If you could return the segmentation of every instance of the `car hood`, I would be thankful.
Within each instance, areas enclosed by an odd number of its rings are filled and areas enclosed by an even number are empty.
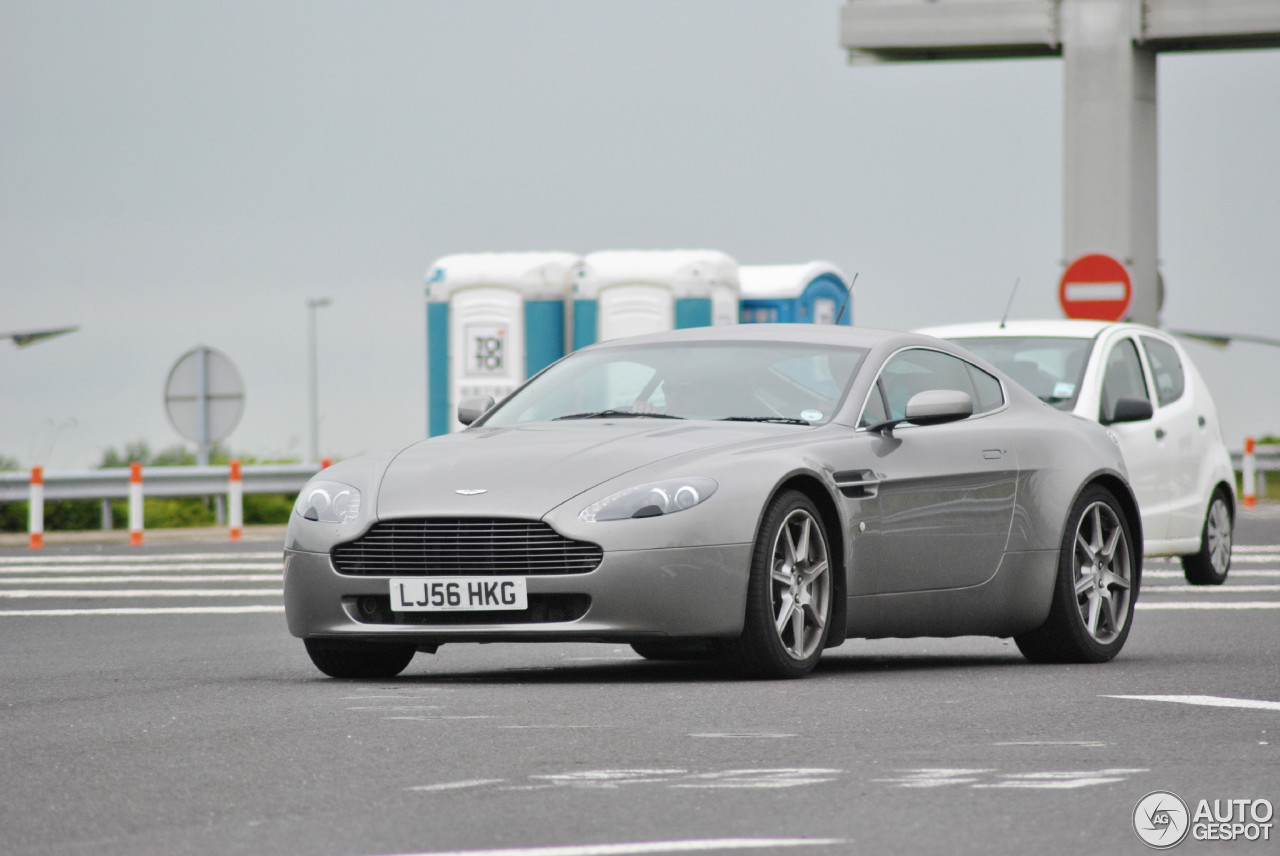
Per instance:
[[[678,468],[680,456],[689,456],[687,472],[672,472],[668,475],[702,475],[696,470],[707,454],[726,452],[737,446],[774,442],[779,436],[812,429],[755,423],[671,422],[645,419],[621,421],[589,421],[475,429],[422,441],[399,453],[387,466],[378,493],[376,513],[379,518],[418,516],[498,516],[539,517],[587,490],[640,467],[668,460]]]

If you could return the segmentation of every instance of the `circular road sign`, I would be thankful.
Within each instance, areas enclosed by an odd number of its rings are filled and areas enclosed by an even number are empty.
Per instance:
[[[1059,302],[1067,318],[1121,321],[1128,311],[1132,295],[1131,277],[1122,262],[1108,255],[1095,253],[1079,257],[1069,265],[1063,274],[1059,286]]]
[[[222,352],[200,345],[181,356],[170,370],[165,388],[165,406],[171,425],[184,437],[204,446],[226,439],[238,424],[244,409],[244,386],[238,369]]]

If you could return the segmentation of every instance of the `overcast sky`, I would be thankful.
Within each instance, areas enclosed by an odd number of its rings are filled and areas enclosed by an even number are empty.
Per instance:
[[[999,317],[1018,278],[1014,317],[1059,317],[1055,291],[1062,268],[1062,73],[1057,59],[848,67],[839,43],[836,0],[436,0],[432,2],[71,2],[3,0],[0,23],[0,332],[80,324],[79,332],[21,349],[0,341],[0,455],[57,470],[94,467],[106,449],[145,439],[155,450],[184,442],[164,415],[164,383],[172,363],[198,344],[220,349],[238,365],[247,389],[245,414],[228,445],[246,457],[306,456],[308,448],[307,299],[330,296],[333,306],[319,310],[320,452],[341,458],[409,443],[426,433],[424,272],[441,255],[470,251],[709,247],[750,265],[828,259],[858,277],[854,321],[865,326],[900,328]],[[1167,327],[1280,336],[1280,50],[1160,56],[1160,250]],[[1194,343],[1187,347],[1214,389],[1231,449],[1247,434],[1280,433],[1280,348],[1237,344],[1222,352]]]

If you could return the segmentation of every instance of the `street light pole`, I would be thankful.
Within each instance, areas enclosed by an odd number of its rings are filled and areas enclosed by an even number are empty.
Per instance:
[[[320,459],[319,450],[318,382],[318,366],[316,320],[316,309],[331,305],[331,298],[317,298],[306,301],[309,312],[309,366],[310,444],[310,462],[318,463]]]

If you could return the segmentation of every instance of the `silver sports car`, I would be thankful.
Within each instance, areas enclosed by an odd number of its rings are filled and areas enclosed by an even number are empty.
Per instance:
[[[496,406],[489,399],[463,401],[458,415],[466,430],[416,443],[395,453],[347,460],[319,473],[300,494],[286,534],[284,586],[288,625],[322,673],[341,678],[386,678],[400,673],[415,655],[454,642],[604,641],[627,644],[651,659],[713,659],[739,675],[794,678],[813,670],[822,652],[851,638],[980,635],[1011,637],[1031,661],[1102,662],[1116,656],[1129,634],[1141,575],[1141,521],[1114,435],[1099,425],[1051,408],[975,356],[950,343],[916,334],[805,325],[747,325],[686,330],[605,342],[576,352],[541,372]]]

